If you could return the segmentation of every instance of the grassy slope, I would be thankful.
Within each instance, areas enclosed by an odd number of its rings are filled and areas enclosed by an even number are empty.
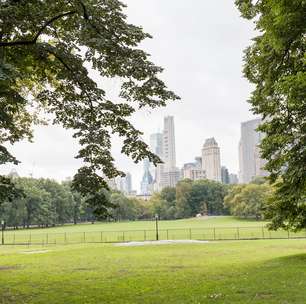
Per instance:
[[[24,251],[33,250],[33,247],[8,247],[0,248],[0,304],[38,303],[67,304],[112,303],[151,304],[160,303],[174,304],[183,303],[189,304],[208,303],[253,303],[286,304],[305,303],[306,277],[306,244],[304,240],[267,240],[265,241],[221,242],[197,245],[179,245],[132,247],[121,247],[97,244],[48,247],[49,252],[38,254],[23,254]]]

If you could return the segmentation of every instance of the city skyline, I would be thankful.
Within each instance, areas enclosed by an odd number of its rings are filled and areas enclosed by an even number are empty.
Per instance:
[[[152,55],[152,60],[166,69],[162,76],[172,90],[182,97],[181,101],[171,103],[165,108],[150,110],[145,108],[133,116],[131,122],[144,133],[143,138],[149,144],[149,135],[162,129],[161,119],[169,114],[175,116],[176,124],[176,137],[177,163],[178,167],[193,160],[200,150],[206,138],[215,137],[222,151],[221,163],[227,166],[230,172],[238,173],[238,162],[237,147],[240,136],[240,122],[254,118],[249,110],[250,106],[246,101],[253,87],[241,76],[243,51],[254,35],[253,27],[240,18],[238,10],[228,1],[222,0],[213,2],[201,1],[193,3],[178,0],[174,11],[171,2],[158,0],[150,2],[135,0],[128,0],[126,12],[131,23],[143,26],[144,30],[153,35],[153,39],[144,41],[143,48]],[[35,126],[34,143],[19,142],[10,150],[22,163],[16,168],[20,176],[48,177],[63,181],[67,176],[73,176],[81,165],[80,161],[73,158],[79,149],[78,143],[71,136],[72,132],[57,126],[53,127]],[[118,169],[130,172],[133,177],[133,189],[139,190],[142,173],[142,164],[135,165],[131,160],[121,154],[121,140],[115,137],[112,149]],[[90,72],[93,79],[108,93],[107,97],[115,100],[118,79],[107,81]],[[3,166],[0,170],[4,173],[10,173],[11,166]],[[185,24],[180,21],[186,19],[191,20]],[[152,21],[152,14],[159,17]],[[221,17],[217,21],[215,15]],[[178,35],[185,39],[177,39]]]

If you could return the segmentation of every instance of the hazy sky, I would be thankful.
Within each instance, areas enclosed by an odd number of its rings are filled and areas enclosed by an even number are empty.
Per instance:
[[[143,26],[144,30],[153,35],[153,39],[145,41],[142,47],[152,55],[152,60],[166,69],[162,76],[171,89],[181,96],[181,101],[172,103],[164,109],[145,110],[135,115],[132,120],[144,133],[144,138],[147,142],[150,134],[162,129],[164,115],[173,115],[175,119],[177,164],[180,168],[184,163],[193,161],[194,157],[200,155],[202,146],[206,138],[215,137],[221,149],[221,163],[229,168],[230,172],[238,173],[238,143],[240,135],[240,123],[254,117],[249,111],[249,105],[246,101],[252,88],[242,76],[242,63],[243,51],[254,35],[252,24],[242,19],[232,0],[125,0],[129,22]],[[17,143],[12,150],[22,163],[15,168],[21,176],[28,176],[31,172],[34,177],[49,177],[61,180],[73,175],[81,164],[73,158],[79,148],[71,138],[70,133],[58,127],[38,127],[35,132],[35,143]],[[142,164],[136,165],[120,153],[120,141],[115,138],[113,150],[117,163],[121,170],[131,172],[133,179],[133,187],[138,190],[142,172]],[[109,91],[110,95],[115,94],[119,82],[115,80],[101,85]],[[1,171],[7,173],[12,167],[3,167]]]

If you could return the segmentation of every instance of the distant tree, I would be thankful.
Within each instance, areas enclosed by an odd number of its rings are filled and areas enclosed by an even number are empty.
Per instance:
[[[192,187],[192,180],[188,179],[184,179],[184,180],[178,182],[176,186],[176,204],[177,212],[176,217],[180,218],[184,218],[191,217],[192,215],[192,208],[190,204],[190,200]]]
[[[266,209],[267,203],[269,199],[272,195],[273,191],[271,186],[267,184],[255,184],[250,183],[245,185],[237,185],[231,188],[227,196],[225,197],[224,202],[225,206],[229,208],[232,215],[243,217],[253,217],[258,220],[264,218],[264,210]]]
[[[19,188],[23,189],[25,195],[21,200],[20,198],[19,204],[24,207],[24,211],[23,226],[29,227],[31,225],[35,224],[39,225],[54,224],[56,217],[56,213],[51,204],[50,194],[39,186],[39,181],[31,178],[21,178],[15,181]]]
[[[133,202],[127,198],[124,194],[117,192],[115,192],[111,194],[110,200],[111,202],[114,206],[112,213],[113,218],[117,220],[117,221],[124,220],[135,220],[137,217],[137,211],[135,206]]]
[[[227,186],[222,184],[218,182],[207,180],[198,180],[200,181],[195,181],[192,185],[189,201],[190,206],[193,217],[194,216],[199,213],[205,212],[209,215],[217,215],[224,214],[226,211],[223,204],[224,198],[227,193]]]
[[[169,187],[165,187],[160,193],[154,193],[151,199],[150,200],[151,205],[152,203],[153,212],[154,214],[158,214],[161,220],[162,219],[175,219],[177,214],[176,201],[176,188]]]
[[[142,133],[131,124],[129,117],[140,108],[147,107],[153,108],[167,105],[167,101],[178,99],[176,95],[167,89],[164,83],[158,76],[163,70],[148,60],[149,55],[137,47],[143,40],[152,37],[139,27],[129,24],[123,10],[125,6],[120,1],[72,0],[47,1],[29,0],[2,0],[0,4],[0,126],[0,165],[16,159],[2,146],[6,143],[12,144],[24,139],[32,139],[32,125],[44,121],[42,113],[46,112],[52,114],[54,124],[59,124],[74,131],[73,137],[80,143],[81,149],[76,157],[82,159],[85,165],[79,169],[72,184],[75,189],[86,197],[88,203],[96,215],[104,214],[110,207],[107,196],[100,188],[107,188],[104,176],[111,178],[124,174],[115,167],[111,152],[112,134],[115,133],[124,138],[121,152],[138,162],[147,157],[153,163],[159,163],[160,159],[150,151],[141,138]],[[102,82],[106,78],[115,78],[121,81],[120,100],[111,100],[107,98],[107,93],[93,80],[88,72],[89,67],[101,76]]]
[[[306,48],[306,0],[260,0],[256,1],[246,0],[235,0],[236,4],[243,17],[254,21],[258,35],[253,40],[253,44],[246,49],[244,58],[245,64],[244,73],[248,80],[254,84],[255,89],[251,96],[250,101],[254,113],[261,115],[264,121],[259,129],[266,135],[261,144],[262,157],[268,160],[266,168],[270,173],[270,180],[272,184],[276,182],[276,191],[274,199],[269,205],[270,211],[269,216],[272,220],[271,228],[301,229],[306,227],[306,148],[306,68],[305,64]]]
[[[137,219],[151,219],[153,218],[152,207],[151,203],[148,201],[142,199],[136,198],[130,198],[130,202],[131,200],[134,205],[137,213]]]

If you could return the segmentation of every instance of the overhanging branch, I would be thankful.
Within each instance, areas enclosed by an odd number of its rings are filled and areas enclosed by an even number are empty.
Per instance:
[[[70,12],[63,13],[59,15],[55,16],[46,22],[39,30],[32,40],[23,40],[7,42],[0,42],[0,47],[5,47],[23,45],[31,45],[36,43],[38,38],[42,34],[45,29],[55,21],[66,16],[75,14],[77,12],[75,11],[68,11]]]

